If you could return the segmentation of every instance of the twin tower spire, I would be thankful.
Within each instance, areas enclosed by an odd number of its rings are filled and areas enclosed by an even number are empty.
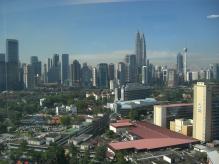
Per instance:
[[[144,34],[143,32],[142,34],[138,31],[136,35],[136,47],[135,51],[137,60],[137,66],[141,68],[143,66],[147,64],[146,50],[146,46]]]

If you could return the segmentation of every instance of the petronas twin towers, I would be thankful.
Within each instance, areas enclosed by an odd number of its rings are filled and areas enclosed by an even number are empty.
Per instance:
[[[136,59],[138,60],[136,60],[138,68],[140,68],[145,65],[146,65],[147,62],[145,61],[147,61],[146,56],[146,47],[145,38],[143,33],[141,34],[138,32],[137,31],[136,38]]]

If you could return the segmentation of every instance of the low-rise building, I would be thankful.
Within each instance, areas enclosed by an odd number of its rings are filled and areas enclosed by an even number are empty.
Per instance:
[[[187,136],[192,136],[193,122],[191,119],[175,119],[174,121],[170,121],[170,130],[180,133]]]
[[[134,126],[134,124],[128,119],[124,120],[119,120],[115,123],[111,123],[109,127],[109,130],[113,131],[114,133],[118,133],[126,131],[129,127]]]
[[[191,103],[177,103],[179,104],[174,104],[158,105],[154,105],[154,124],[165,128],[169,128],[170,126],[170,121],[172,121],[179,118],[190,119],[193,117],[193,104]]]
[[[46,138],[46,144],[49,145],[51,143],[53,143],[60,139],[61,139],[61,135],[58,133],[52,133],[48,134],[45,138]]]

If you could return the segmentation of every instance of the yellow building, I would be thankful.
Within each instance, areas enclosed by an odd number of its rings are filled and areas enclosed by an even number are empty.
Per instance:
[[[193,137],[197,139],[205,142],[208,141],[219,139],[219,84],[211,83],[197,82],[197,83],[194,87],[194,98],[193,119],[194,122],[193,127]]]
[[[170,121],[170,130],[180,133],[187,136],[192,136],[193,122],[191,119],[175,119],[174,121]]]

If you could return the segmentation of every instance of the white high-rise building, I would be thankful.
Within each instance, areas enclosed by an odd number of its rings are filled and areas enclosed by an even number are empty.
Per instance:
[[[187,76],[187,50],[188,52],[187,48],[184,48],[184,56],[183,67],[184,81],[188,81]]]
[[[148,80],[148,66],[142,66],[142,84],[147,85],[148,85],[149,81]]]
[[[93,87],[97,87],[97,71],[96,67],[93,67],[92,70],[92,83]]]

